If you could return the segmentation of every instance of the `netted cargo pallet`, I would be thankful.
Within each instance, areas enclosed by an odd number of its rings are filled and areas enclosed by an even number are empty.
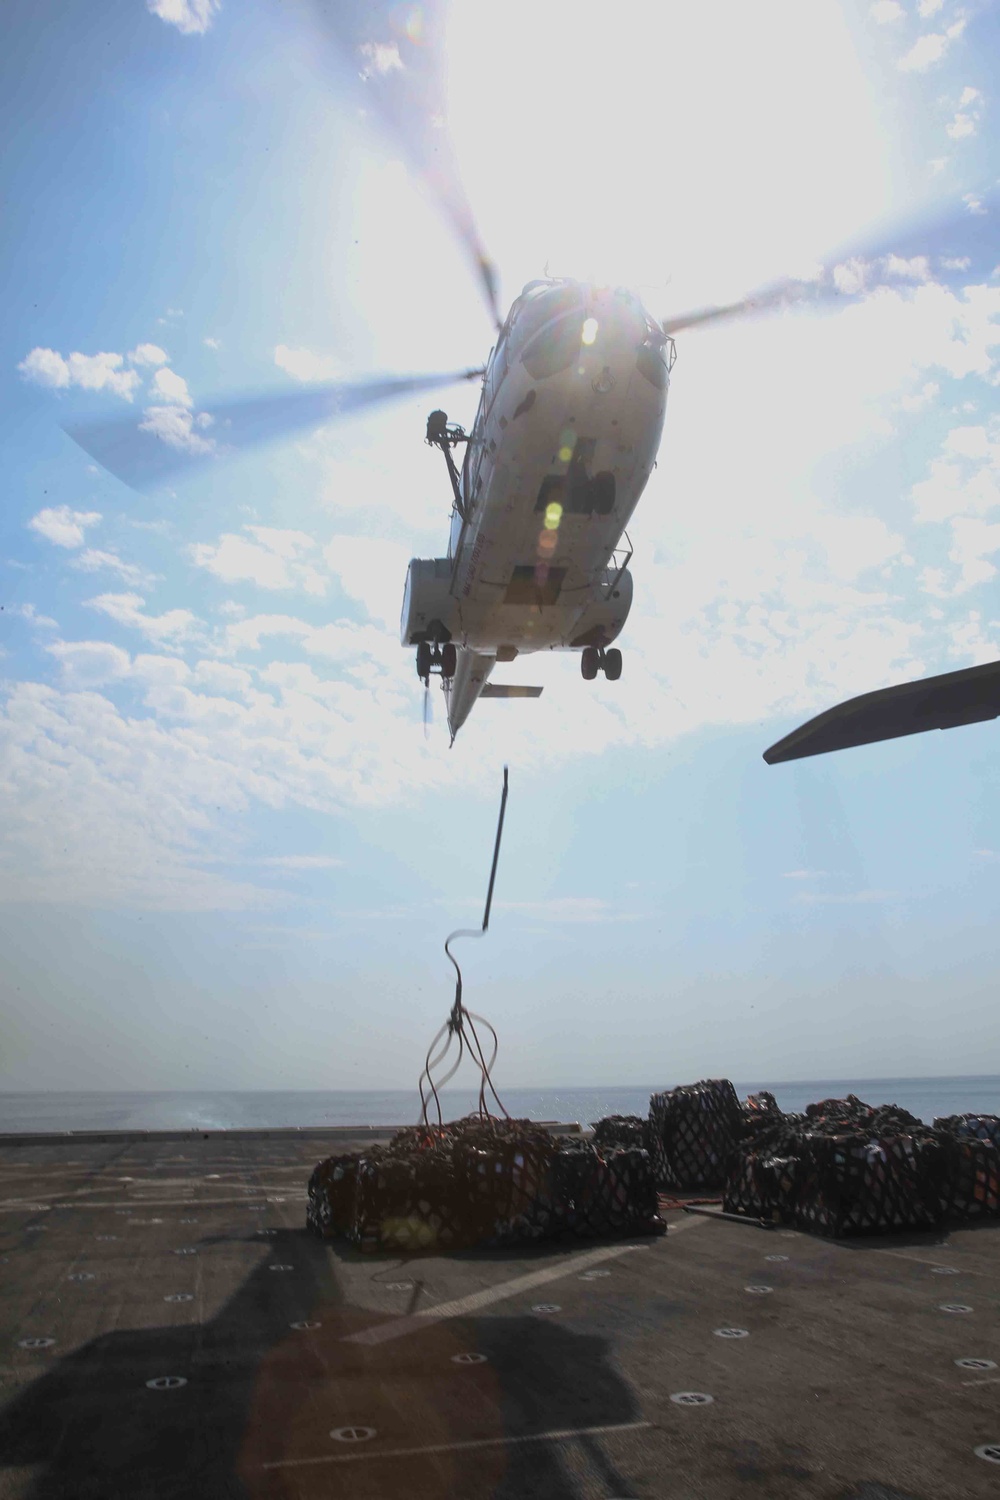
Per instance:
[[[648,1121],[636,1115],[613,1115],[602,1119],[593,1124],[593,1145],[598,1146],[619,1146],[645,1148],[647,1144],[648,1130]]]
[[[1000,1116],[968,1113],[960,1115],[937,1118],[934,1122],[935,1130],[942,1131],[961,1139],[976,1139],[988,1142],[1000,1150]]]
[[[750,1151],[739,1157],[731,1170],[723,1198],[723,1211],[751,1217],[786,1222],[790,1222],[794,1211],[800,1167],[799,1159],[794,1156],[779,1157]]]
[[[878,1139],[866,1133],[835,1136],[815,1135],[804,1138],[798,1155],[799,1173],[791,1212],[797,1227],[831,1237],[934,1227],[942,1221],[945,1164],[942,1143],[929,1131],[922,1135],[897,1135]]]
[[[359,1163],[360,1159],[357,1152],[330,1157],[318,1163],[311,1176],[308,1187],[307,1227],[326,1238],[346,1234],[353,1217]]]
[[[310,1182],[308,1226],[329,1237],[341,1237],[366,1250],[410,1251],[521,1244],[562,1235],[585,1236],[663,1232],[649,1157],[643,1150],[561,1143],[528,1122],[472,1119],[433,1129],[421,1127],[399,1133],[389,1144],[350,1158],[333,1158],[317,1167]]]
[[[649,1120],[657,1150],[655,1165],[661,1185],[671,1188],[721,1188],[725,1183],[728,1167],[743,1130],[743,1113],[733,1085],[727,1080],[705,1080],[693,1085],[684,1086],[651,1096]]]
[[[943,1203],[945,1217],[949,1219],[964,1219],[1000,1214],[1000,1152],[992,1142],[975,1137],[961,1138],[942,1133],[944,1140],[945,1168]]]

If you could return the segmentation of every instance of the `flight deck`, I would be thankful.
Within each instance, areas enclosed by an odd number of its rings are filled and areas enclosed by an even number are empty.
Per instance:
[[[619,1500],[629,1497],[718,1500],[745,1495],[777,1500],[962,1500],[1000,1495],[1000,1223],[837,1242],[667,1209],[667,1236],[413,1256],[369,1255],[304,1230],[308,1173],[319,1158],[386,1138],[391,1132],[323,1130],[0,1137],[0,1496],[5,1500],[299,1500],[344,1496],[359,1500]]]

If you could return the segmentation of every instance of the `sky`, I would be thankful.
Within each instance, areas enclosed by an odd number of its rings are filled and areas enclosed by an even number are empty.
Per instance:
[[[448,127],[478,230],[500,270],[504,308],[527,280],[548,272],[633,286],[658,316],[732,297],[874,236],[901,254],[896,280],[838,305],[681,334],[659,461],[631,525],[635,590],[620,682],[582,682],[575,654],[518,661],[515,678],[544,684],[540,701],[481,703],[450,750],[441,700],[425,738],[414,662],[397,637],[406,560],[445,552],[450,496],[441,458],[422,443],[429,398],[406,399],[136,493],[92,463],[62,426],[164,410],[191,441],[214,400],[369,373],[451,370],[484,362],[493,332],[465,254],[366,100],[363,59],[333,45],[309,0],[8,0],[0,75],[5,215],[0,400],[5,501],[0,514],[0,1089],[414,1088],[426,1048],[454,998],[443,938],[480,920],[504,763],[512,786],[490,933],[461,950],[468,1003],[499,1030],[498,1085],[674,1084],[706,1076],[794,1079],[1000,1073],[1000,737],[991,723],[769,768],[761,752],[807,717],[857,692],[1000,658],[1000,235],[996,235],[998,6],[957,0],[731,0],[583,7],[566,0],[453,5],[444,31]],[[471,425],[477,393],[459,385],[442,399],[452,419]],[[920,255],[925,233],[947,205],[949,254]]]

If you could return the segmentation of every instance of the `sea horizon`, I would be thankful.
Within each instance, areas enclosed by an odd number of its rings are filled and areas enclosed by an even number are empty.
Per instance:
[[[72,1091],[32,1090],[0,1092],[0,1133],[34,1133],[97,1130],[253,1129],[338,1126],[398,1126],[417,1122],[420,1112],[419,1094],[413,1089],[368,1090],[84,1090]],[[822,1099],[856,1094],[870,1104],[896,1104],[929,1123],[939,1116],[966,1113],[1000,1114],[1000,1075],[975,1074],[734,1082],[740,1097],[765,1089],[773,1093],[783,1111],[799,1111]],[[656,1085],[553,1086],[545,1088],[498,1088],[510,1116],[588,1125],[608,1114],[647,1114],[650,1093],[677,1085],[673,1081]],[[478,1107],[478,1089],[447,1089],[441,1092],[442,1117],[449,1120],[468,1114]]]

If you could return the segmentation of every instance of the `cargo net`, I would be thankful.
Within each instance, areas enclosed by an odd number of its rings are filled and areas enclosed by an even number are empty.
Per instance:
[[[741,1137],[743,1128],[743,1111],[732,1083],[727,1080],[707,1080],[653,1095],[650,1101],[649,1124],[654,1165],[659,1183],[667,1189],[717,1189],[724,1185],[731,1159]]]
[[[896,1105],[873,1107],[853,1096],[809,1105],[803,1115],[746,1118],[743,1140],[732,1162],[724,1197],[725,1211],[790,1223],[810,1232],[840,1236],[937,1226],[944,1220],[1000,1213],[1000,1153],[994,1141],[995,1117],[964,1116],[935,1121],[934,1129]]]
[[[520,1245],[553,1238],[580,1238],[662,1233],[665,1227],[657,1212],[656,1188],[647,1152],[636,1148],[597,1147],[588,1143],[559,1141],[528,1120],[499,1120],[472,1117],[438,1127],[418,1126],[399,1131],[386,1146],[319,1162],[309,1182],[307,1226],[322,1237],[342,1239],[366,1251],[446,1251],[474,1247]]]
[[[948,1218],[970,1218],[1000,1214],[1000,1117],[992,1115],[966,1114],[935,1119],[935,1131],[943,1138],[947,1160],[945,1210]]]

